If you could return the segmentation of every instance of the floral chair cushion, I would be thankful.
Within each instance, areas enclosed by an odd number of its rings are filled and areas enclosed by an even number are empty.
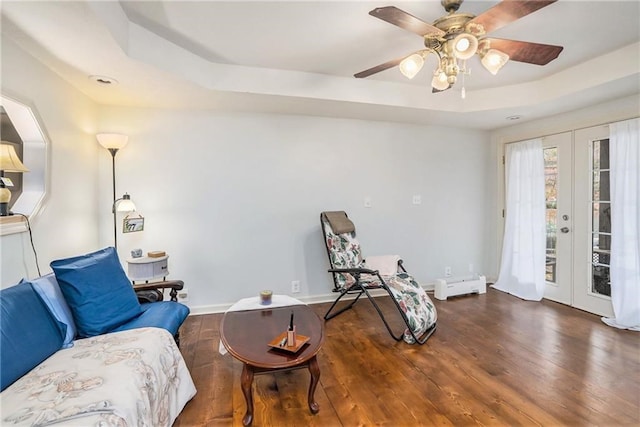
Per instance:
[[[431,300],[424,289],[416,282],[412,276],[404,272],[400,272],[393,275],[382,277],[407,319],[409,327],[418,338],[437,322],[437,311]],[[359,243],[354,232],[336,235],[327,221],[323,220],[325,233],[325,237],[332,268],[366,268]],[[335,273],[336,285],[341,292],[355,285],[355,279],[351,274]],[[382,287],[381,283],[377,276],[362,274],[361,279],[361,284],[366,287]],[[416,342],[408,329],[404,334],[404,340],[409,344]]]
[[[335,234],[331,228],[330,224],[324,220],[324,226],[326,243],[329,253],[330,261],[332,268],[359,268],[363,267],[363,259],[361,253],[360,244],[355,236],[355,232],[344,233],[339,235]],[[336,286],[341,291],[350,287],[355,283],[355,278],[349,274],[336,273],[335,278]]]
[[[437,311],[431,300],[424,289],[415,281],[413,277],[406,273],[399,273],[393,276],[384,278],[384,279],[408,320],[409,326],[415,335],[419,337],[437,323]],[[411,344],[415,342],[414,337],[406,330],[404,336],[404,340]]]

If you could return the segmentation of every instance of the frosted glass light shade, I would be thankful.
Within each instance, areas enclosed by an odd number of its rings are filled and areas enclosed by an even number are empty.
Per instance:
[[[498,50],[494,49],[489,49],[486,53],[481,60],[482,65],[490,72],[494,75],[507,63],[509,59],[509,55]]]
[[[16,152],[13,144],[6,142],[2,141],[0,144],[0,170],[7,172],[27,172],[29,171],[24,165],[21,161]]]
[[[462,33],[456,37],[453,41],[453,51],[456,58],[464,60],[471,58],[476,52],[478,47],[478,42],[477,38],[470,34]]]
[[[113,149],[118,150],[124,147],[128,142],[128,136],[123,134],[113,133],[101,133],[96,135],[96,137],[101,146],[107,149]]]
[[[114,205],[115,211],[120,212],[132,212],[136,210],[136,207],[134,203],[130,198],[130,195],[125,193],[122,198],[117,200]]]
[[[424,60],[421,54],[415,53],[400,61],[399,68],[402,74],[407,78],[412,79],[420,71],[424,64]]]
[[[437,90],[441,91],[445,90],[449,88],[449,83],[446,74],[441,70],[436,70],[436,71],[433,78],[431,83],[433,88]]]

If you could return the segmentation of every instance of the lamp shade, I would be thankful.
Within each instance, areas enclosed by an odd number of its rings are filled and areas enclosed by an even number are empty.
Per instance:
[[[134,203],[130,198],[129,194],[125,193],[122,198],[118,199],[114,204],[114,211],[119,212],[132,212],[136,210],[136,207]]]
[[[494,75],[507,63],[509,59],[509,55],[498,50],[494,49],[489,49],[486,53],[481,60],[482,65],[490,72]]]
[[[13,144],[9,142],[2,141],[0,144],[0,170],[7,172],[27,172],[29,171],[24,165],[21,161],[16,152]]]
[[[422,55],[418,53],[414,53],[401,61],[399,68],[402,74],[407,78],[412,79],[420,71],[424,64],[424,59]]]
[[[96,137],[101,146],[107,149],[113,149],[118,150],[124,147],[128,142],[128,136],[123,134],[113,133],[101,133],[96,135]]]
[[[477,38],[470,34],[462,33],[456,37],[453,41],[453,51],[455,56],[459,59],[465,60],[471,58],[476,52],[478,48],[478,42]]]
[[[434,72],[434,75],[431,83],[433,88],[439,91],[443,91],[449,88],[449,83],[447,79],[447,75],[441,70],[439,69]]]

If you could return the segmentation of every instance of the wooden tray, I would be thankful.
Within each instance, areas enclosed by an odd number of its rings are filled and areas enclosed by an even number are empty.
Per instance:
[[[295,353],[299,351],[310,339],[310,337],[298,334],[296,334],[296,345],[292,346],[286,345],[281,347],[279,344],[287,335],[287,330],[279,335],[275,338],[268,344],[271,348],[288,352]]]

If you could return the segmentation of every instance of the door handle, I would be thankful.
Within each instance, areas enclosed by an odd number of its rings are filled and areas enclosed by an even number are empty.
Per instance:
[[[563,233],[567,233],[569,232],[569,228],[567,227],[563,227],[559,230]]]

